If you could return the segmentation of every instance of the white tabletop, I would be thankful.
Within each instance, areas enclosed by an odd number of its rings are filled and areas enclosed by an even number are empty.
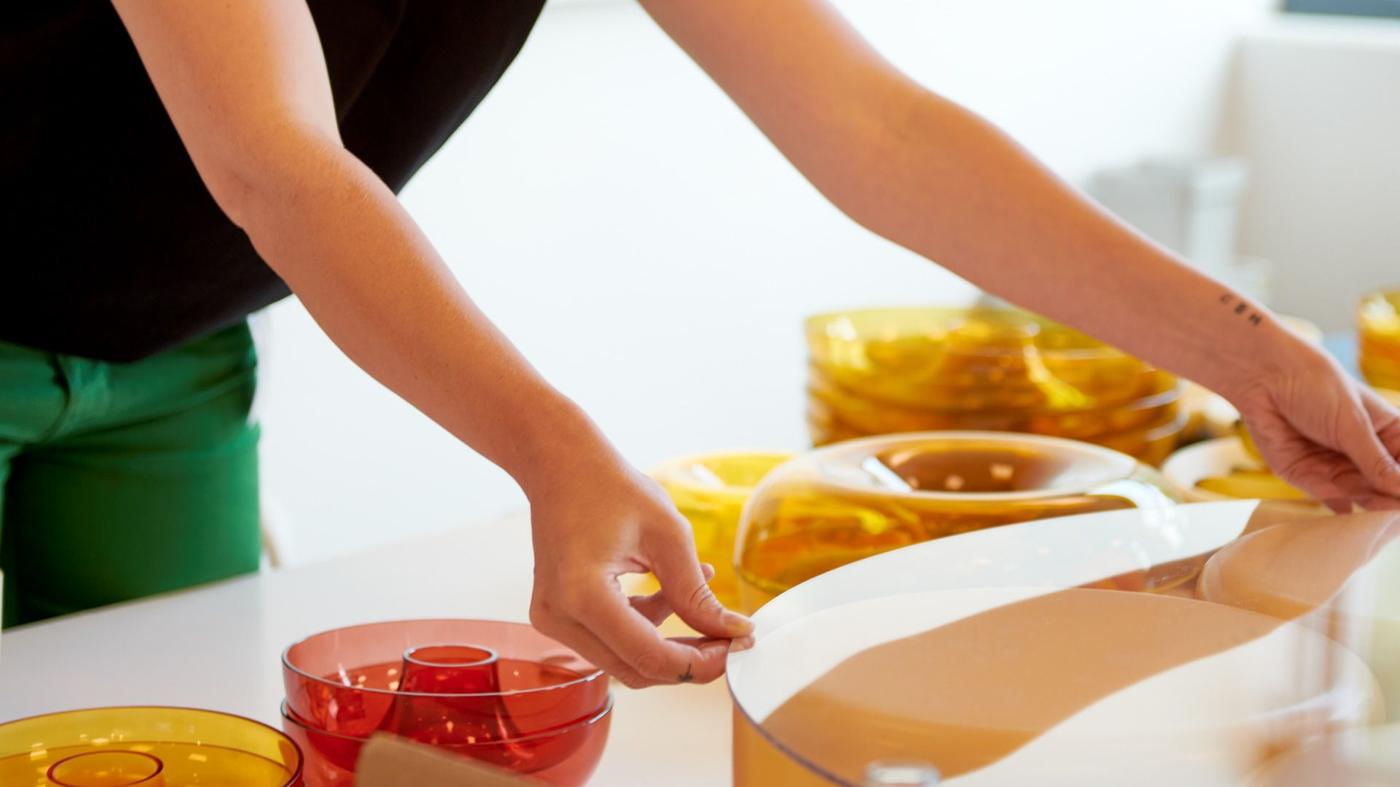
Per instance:
[[[71,708],[136,704],[193,706],[231,712],[278,725],[282,687],[279,656],[288,644],[316,631],[363,622],[407,618],[448,617],[526,620],[532,562],[527,518],[521,515],[345,559],[270,572],[9,631],[0,636],[0,721]],[[592,783],[603,785],[716,785],[730,782],[730,700],[723,683],[633,691],[615,683],[615,710],[608,747]]]

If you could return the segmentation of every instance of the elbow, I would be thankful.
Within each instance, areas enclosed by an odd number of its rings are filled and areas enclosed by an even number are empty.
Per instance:
[[[801,167],[811,183],[844,215],[864,228],[899,244],[905,241],[914,222],[929,220],[922,210],[940,198],[938,171],[944,167],[941,159],[945,119],[939,116],[938,98],[916,86],[900,84],[898,91],[887,91],[878,101],[866,102],[851,113],[839,137],[828,142],[823,152],[812,156],[808,167]]]
[[[346,172],[356,159],[336,140],[324,140],[309,134],[275,134],[265,143],[248,146],[247,151],[219,157],[215,160],[196,163],[202,179],[215,202],[230,220],[256,242],[283,223],[294,220],[297,211],[318,203],[317,195],[328,191],[338,173]]]
[[[967,228],[978,225],[977,215],[998,209],[987,193],[986,182],[998,178],[1005,163],[996,156],[995,129],[977,115],[925,89],[910,85],[872,111],[862,127],[863,133],[845,148],[848,152],[821,182],[813,181],[835,207],[861,227],[933,260],[950,254]]]
[[[246,177],[244,172],[236,167],[213,169],[202,173],[202,179],[211,196],[222,212],[237,226],[247,232],[252,202],[258,195],[253,185],[258,179],[253,177]]]

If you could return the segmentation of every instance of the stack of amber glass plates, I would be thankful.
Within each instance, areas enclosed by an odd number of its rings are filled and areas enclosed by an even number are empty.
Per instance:
[[[810,317],[805,327],[809,349],[808,422],[815,445],[859,437],[892,433],[946,430],[981,430],[1023,432],[1076,439],[1109,447],[1154,465],[1161,462],[1175,447],[1186,425],[1177,378],[1078,332],[1018,310],[999,308],[889,308],[838,312]]]
[[[1364,378],[1375,387],[1387,389],[1400,389],[1400,290],[1370,294],[1364,298],[1358,310],[1359,364]]]

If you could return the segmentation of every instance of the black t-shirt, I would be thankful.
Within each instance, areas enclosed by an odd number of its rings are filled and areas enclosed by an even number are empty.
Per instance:
[[[260,259],[243,232],[224,216],[199,178],[109,0],[36,0],[4,4],[0,12],[0,277],[0,341],[117,362],[138,359],[231,324],[288,294],[287,286]],[[543,0],[308,0],[325,52],[342,137],[347,147],[397,192],[482,100],[517,54],[539,14]]]

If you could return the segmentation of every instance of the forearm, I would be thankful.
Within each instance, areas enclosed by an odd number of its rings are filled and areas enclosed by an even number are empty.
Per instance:
[[[1226,393],[1285,360],[1294,340],[1269,312],[1182,262],[1171,253],[1120,222],[1065,183],[995,127],[959,106],[922,91],[911,91],[907,106],[890,108],[888,130],[858,175],[830,176],[833,200],[854,218],[884,236],[939,263],[990,292],[1075,327]]]
[[[937,262],[991,292],[1076,327],[1226,393],[1242,375],[1260,374],[1293,340],[1266,312],[1247,303],[1240,314],[1238,295],[1190,268],[1108,215],[1062,182],[990,123],[920,87],[878,54],[826,0],[643,0],[651,15],[725,90],[794,165],[835,205],[866,227]]]
[[[463,441],[511,474],[526,490],[548,470],[552,445],[603,444],[594,427],[577,407],[547,384],[469,299],[418,228],[384,184],[358,160],[334,146],[307,146],[297,151],[297,163],[262,169],[244,190],[235,214],[262,256],[285,279],[326,333],[355,363]]]

